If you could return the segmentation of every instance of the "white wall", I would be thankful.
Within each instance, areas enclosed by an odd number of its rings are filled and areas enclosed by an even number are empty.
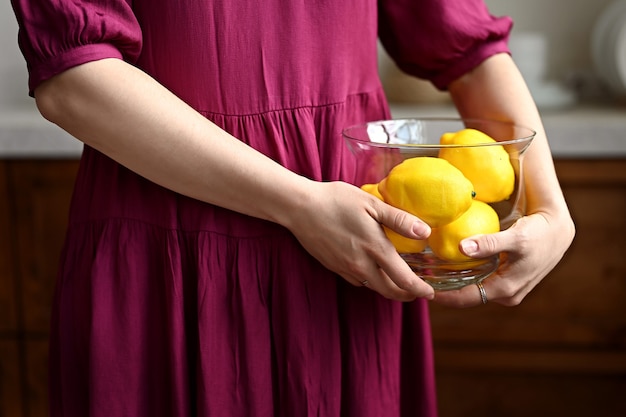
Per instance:
[[[9,0],[0,0],[0,112],[20,110],[29,110],[34,109],[34,100],[28,97],[26,65],[17,45],[17,34],[18,28],[14,14]]]
[[[571,71],[582,70],[590,70],[592,66],[590,38],[594,25],[600,14],[613,0],[485,0],[493,15],[509,15],[514,19],[515,23],[512,36],[524,32],[532,31],[544,34],[547,40],[548,52],[547,72],[550,77],[558,79],[567,76]]]

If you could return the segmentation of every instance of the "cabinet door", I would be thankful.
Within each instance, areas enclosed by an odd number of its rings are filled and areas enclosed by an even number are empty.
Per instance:
[[[21,417],[26,415],[23,411],[22,390],[22,379],[20,373],[20,360],[19,341],[16,339],[0,338],[0,416]]]
[[[19,417],[23,416],[21,391],[22,387],[20,375],[20,342],[19,337],[17,280],[15,276],[13,260],[16,255],[15,246],[13,241],[14,233],[10,226],[10,200],[8,192],[9,187],[6,163],[0,161],[0,416],[11,416]]]
[[[23,417],[47,417],[48,391],[47,369],[48,365],[48,345],[51,305],[57,271],[57,267],[67,224],[67,218],[74,180],[78,166],[78,161],[8,161],[7,166],[7,175],[9,179],[10,209],[15,249],[15,276],[19,283],[20,326],[19,353],[19,385],[23,388],[22,395]],[[6,414],[11,416],[20,414]]]
[[[28,391],[24,393],[24,399],[25,417],[48,417],[48,391],[48,339],[40,338],[30,338],[25,341],[23,354],[26,366],[22,376],[24,379],[24,386],[28,388]]]
[[[48,336],[49,328],[51,299],[53,293],[59,258],[67,224],[67,217],[78,161],[11,161],[9,167],[10,180],[12,185],[14,225],[16,232],[18,274],[21,282],[24,330],[27,334]]]
[[[18,314],[16,280],[13,261],[16,256],[16,249],[13,241],[14,237],[13,231],[10,227],[11,222],[10,217],[10,200],[8,192],[8,177],[7,172],[8,168],[6,162],[0,161],[0,337],[13,337],[16,333],[18,329],[17,314]]]

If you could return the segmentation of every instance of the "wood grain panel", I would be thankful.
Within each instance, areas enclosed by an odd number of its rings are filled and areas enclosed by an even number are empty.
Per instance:
[[[10,171],[13,185],[15,225],[17,232],[17,245],[19,249],[18,263],[24,308],[24,332],[49,333],[49,325],[51,304],[59,258],[67,224],[67,214],[77,168],[77,161],[10,161]]]
[[[23,402],[22,392],[23,378],[20,366],[21,362],[20,358],[18,340],[0,339],[0,417],[25,417],[22,406]]]
[[[17,305],[18,294],[16,286],[17,282],[15,274],[13,260],[16,256],[16,251],[13,240],[13,231],[10,226],[11,222],[10,211],[10,202],[8,190],[7,164],[0,160],[0,335],[10,333],[14,335],[18,328],[18,303]]]
[[[29,338],[25,344],[25,372],[24,376],[26,389],[23,395],[25,402],[25,417],[41,417],[48,416],[48,343],[47,339],[43,339]]]
[[[534,374],[485,371],[481,372],[440,372],[438,383],[440,417],[526,417],[530,416],[545,417],[553,416],[574,417],[622,417],[626,415],[626,402],[623,397],[626,390],[626,380],[618,376],[600,376],[547,374]]]

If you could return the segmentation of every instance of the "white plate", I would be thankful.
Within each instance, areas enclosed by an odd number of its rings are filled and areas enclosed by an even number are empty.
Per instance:
[[[607,7],[601,14],[594,27],[592,34],[592,55],[594,66],[598,75],[608,84],[616,95],[626,95],[626,0],[616,0]]]

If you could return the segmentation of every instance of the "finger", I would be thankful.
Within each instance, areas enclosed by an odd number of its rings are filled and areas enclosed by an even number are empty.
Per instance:
[[[513,279],[505,273],[503,276],[500,272],[496,272],[487,278],[481,281],[480,285],[473,284],[464,287],[458,290],[445,291],[437,292],[433,301],[446,306],[456,308],[464,308],[481,306],[487,303],[494,303],[509,307],[516,306],[520,304],[525,297],[531,290],[533,286],[522,280]],[[483,290],[481,295],[480,287],[481,285]]]
[[[404,236],[404,237],[422,240],[426,239],[430,235],[431,229],[427,224],[417,217],[407,212],[384,203],[382,203],[377,220],[378,222]]]
[[[421,282],[424,286],[424,291],[407,290],[399,287],[382,269],[379,269],[380,280],[371,280],[367,281],[365,286],[374,290],[386,298],[404,302],[413,301],[417,298],[433,299],[431,298],[434,297],[434,292],[428,284]]]
[[[511,306],[519,304],[523,296],[516,303],[517,296],[511,296],[510,280],[503,279],[496,273],[483,280],[478,283],[468,285],[458,290],[443,291],[437,292],[433,301],[448,307],[459,308],[479,307],[489,303],[495,303],[507,306]],[[520,289],[512,291],[516,294],[521,294]],[[524,295],[528,293],[525,290]],[[508,294],[503,297],[502,294]]]
[[[415,300],[416,296],[407,291],[400,288],[391,281],[387,275],[381,269],[376,266],[371,273],[367,274],[370,278],[364,279],[362,275],[358,277],[342,275],[342,277],[355,286],[374,291],[386,298],[398,301],[411,301]]]
[[[532,289],[534,285],[531,283],[521,279],[516,279],[508,275],[502,275],[498,272],[488,278],[482,281],[482,285],[486,299],[491,303],[496,303],[501,305],[510,307],[519,305],[525,297]],[[478,289],[480,294],[480,287]]]
[[[384,249],[371,258],[371,264],[355,270],[351,273],[343,277],[355,286],[363,286],[375,291],[387,298],[400,301],[411,301],[418,297],[423,298],[430,299],[434,296],[434,292],[433,288],[416,275],[407,264],[390,245],[390,249],[388,251]],[[379,266],[377,262],[383,264]]]
[[[366,281],[366,287],[377,292],[384,297],[388,299],[405,302],[413,301],[417,298],[415,294],[410,293],[410,292],[400,288],[391,281],[384,271],[378,268],[378,278]]]
[[[520,245],[520,239],[514,227],[508,229],[497,233],[476,235],[470,237],[465,239],[460,242],[460,249],[465,255],[476,258],[483,258],[500,253],[519,249]]]
[[[479,289],[476,285],[468,285],[457,290],[437,291],[435,294],[433,301],[444,306],[455,308],[466,308],[479,306],[483,305]],[[488,300],[489,302],[489,293],[485,281],[483,281],[483,286]]]
[[[413,301],[417,296],[397,286],[372,258],[369,258],[369,261],[358,266],[354,266],[351,271],[345,271],[339,275],[355,287],[364,287],[377,292],[386,298],[401,301]]]
[[[410,294],[415,297],[429,299],[434,298],[434,289],[428,284],[414,273],[406,262],[394,251],[391,255],[382,258],[378,260],[381,272],[383,275],[383,281],[388,287],[392,286]]]

